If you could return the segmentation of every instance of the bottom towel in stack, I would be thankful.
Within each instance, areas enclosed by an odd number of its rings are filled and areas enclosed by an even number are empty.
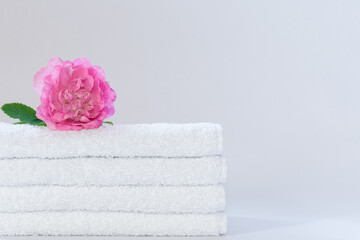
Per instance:
[[[221,185],[213,186],[99,186],[34,186],[12,187],[0,187],[0,230],[2,235],[137,235],[154,235],[158,236],[177,235],[187,236],[200,235],[217,235],[226,233],[226,218],[224,214],[219,212],[225,208],[225,192]]]
[[[0,213],[0,223],[2,235],[50,235],[54,236],[59,235],[77,235],[100,236],[111,235],[115,236],[122,235],[145,236],[149,235],[154,236],[188,236],[215,235],[224,234],[226,231],[226,217],[223,213],[207,214],[155,214],[135,213],[113,212],[93,212],[76,211],[72,212],[43,212],[21,213]]]

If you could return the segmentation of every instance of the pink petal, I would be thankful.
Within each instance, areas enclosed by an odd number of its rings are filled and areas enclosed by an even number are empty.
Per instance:
[[[88,70],[87,68],[78,66],[79,67],[73,67],[73,71],[71,76],[73,80],[74,79],[84,77],[88,77],[89,75]]]
[[[100,80],[105,81],[106,77],[105,79],[105,73],[103,69],[99,66],[93,66],[92,68],[96,71],[96,75]]]
[[[34,79],[33,85],[36,92],[41,95],[42,89],[44,85],[44,81],[45,77],[52,74],[53,70],[54,67],[58,65],[62,65],[63,62],[60,58],[56,57],[55,57],[50,59],[47,66],[43,68],[42,68],[35,74]]]
[[[87,117],[83,116],[80,118],[80,119],[81,122],[86,123],[84,122],[89,122],[90,121]]]
[[[64,65],[60,70],[59,74],[58,83],[57,84],[58,88],[62,90],[67,88],[68,87],[71,80],[71,76],[70,72],[72,67],[70,62],[70,64],[68,64],[64,63]]]
[[[86,68],[90,68],[91,66],[91,65],[88,59],[86,58],[78,58],[76,59],[72,62],[74,67],[81,66]]]

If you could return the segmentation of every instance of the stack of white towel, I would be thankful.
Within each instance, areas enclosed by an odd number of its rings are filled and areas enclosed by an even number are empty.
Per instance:
[[[102,235],[203,236],[220,235],[226,233],[225,194],[223,186],[226,176],[226,164],[222,154],[222,131],[219,125],[210,123],[188,124],[155,124],[103,126],[98,129],[75,132],[71,131],[60,132],[41,127],[0,123],[0,235]]]

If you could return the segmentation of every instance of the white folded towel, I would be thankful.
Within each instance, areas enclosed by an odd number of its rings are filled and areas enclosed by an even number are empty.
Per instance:
[[[105,125],[97,129],[78,131],[53,131],[43,127],[36,127],[28,125],[15,125],[4,123],[0,123],[0,158],[26,158],[30,157],[49,158],[100,156],[134,157],[138,156],[155,157],[193,157],[221,155],[223,151],[222,146],[222,131],[220,125],[209,123],[183,124],[160,124],[118,125]]]
[[[48,211],[76,211],[80,210],[93,211],[111,211],[132,212],[155,213],[211,213],[223,211],[225,207],[225,193],[222,185],[212,186],[192,186],[188,187],[158,186],[133,186],[97,187],[72,187],[50,186],[12,187],[0,187],[0,212],[25,212]]]
[[[4,236],[27,235],[48,235],[55,236],[60,235],[64,236],[75,235],[94,235],[98,236],[111,235],[117,236],[121,235],[142,236],[216,236],[226,233],[226,217],[223,213],[209,214],[154,214],[132,213],[106,212],[83,212],[45,212],[23,213],[0,213],[0,235]]]
[[[213,157],[191,158],[93,158],[45,159],[38,159],[34,158],[24,159],[4,159],[0,160],[0,186],[18,186],[41,185],[81,186],[88,185],[104,186],[121,185],[213,185],[225,182],[226,174],[226,163],[224,158],[215,156]]]

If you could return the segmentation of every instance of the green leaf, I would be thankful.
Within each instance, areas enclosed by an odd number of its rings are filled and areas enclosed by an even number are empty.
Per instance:
[[[39,119],[35,119],[30,122],[28,123],[32,125],[37,125],[45,122]]]
[[[110,121],[106,121],[102,122],[108,124],[112,125],[114,124]]]
[[[26,105],[19,103],[7,103],[9,104],[4,104],[1,108],[2,111],[7,115],[12,118],[21,120],[16,124],[21,124],[28,123],[32,125],[36,125],[44,123],[44,122],[36,117],[36,111],[30,107]]]
[[[5,104],[1,107],[2,111],[10,117],[15,119],[19,119],[20,121],[29,122],[33,121],[33,120],[37,119],[36,115],[36,111],[33,109],[32,108],[20,103],[7,103],[9,104]]]
[[[40,122],[42,123],[37,124],[37,126],[46,126],[48,125],[44,122]]]
[[[14,123],[13,123],[14,125],[25,124],[29,124],[39,126],[47,126],[47,125],[44,121],[37,119],[39,120],[33,121],[30,123],[22,121]]]
[[[14,125],[23,124],[29,124],[26,122],[21,121],[19,122],[13,123]]]

